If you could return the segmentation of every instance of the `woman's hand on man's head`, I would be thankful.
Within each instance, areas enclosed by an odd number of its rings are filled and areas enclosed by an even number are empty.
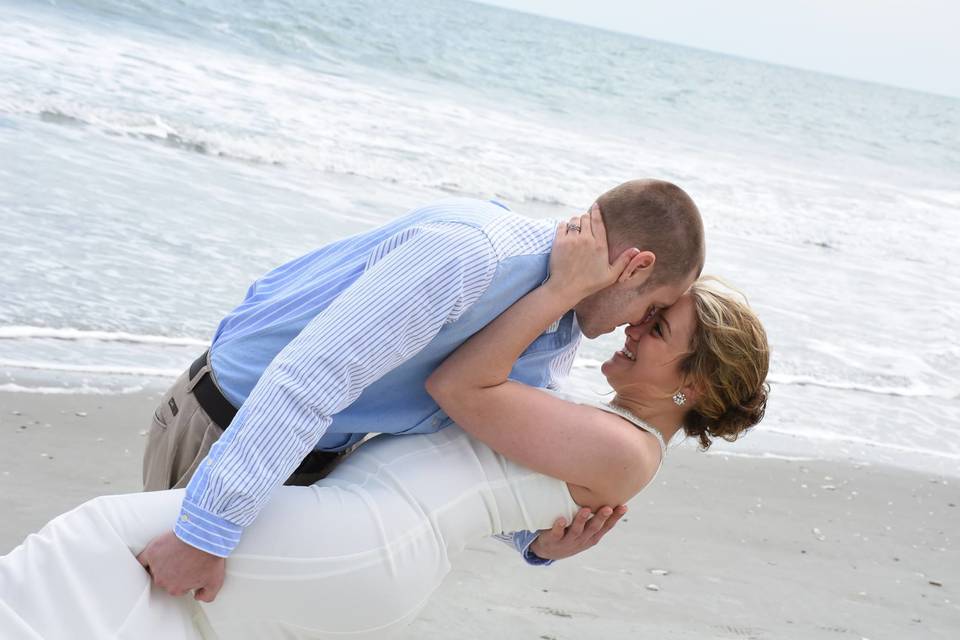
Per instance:
[[[606,231],[598,205],[594,204],[588,213],[574,217],[558,226],[550,258],[550,277],[546,285],[558,294],[568,297],[573,303],[617,282],[632,265],[632,259],[640,253],[638,249],[632,248],[624,251],[610,264]]]

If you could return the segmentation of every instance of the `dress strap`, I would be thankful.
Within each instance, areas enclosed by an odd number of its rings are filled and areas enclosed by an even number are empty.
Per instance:
[[[632,423],[636,426],[654,435],[659,443],[661,450],[661,463],[666,454],[666,444],[661,433],[653,427],[640,419],[627,410],[612,404],[605,403],[601,403],[596,405],[600,409],[616,414]]]
[[[660,445],[662,457],[666,456],[667,445],[660,431],[645,422],[631,412],[621,407],[605,402],[592,401],[586,403],[583,399],[561,391],[550,389],[543,390],[559,398],[575,404],[585,404],[609,412],[614,413],[625,419],[640,428],[654,435]]]

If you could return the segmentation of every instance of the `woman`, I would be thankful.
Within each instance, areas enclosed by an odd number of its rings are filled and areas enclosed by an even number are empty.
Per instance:
[[[614,282],[620,275],[609,265],[602,220],[586,215],[559,228],[551,261],[551,279],[522,299],[453,354],[428,381],[428,389],[459,426],[429,435],[374,438],[316,486],[281,488],[244,537],[227,564],[227,579],[215,603],[206,604],[156,590],[134,556],[178,514],[182,490],[97,498],[57,518],[0,561],[0,635],[4,638],[188,638],[385,638],[411,621],[449,570],[449,559],[469,541],[505,531],[548,528],[558,516],[569,520],[578,508],[624,503],[651,481],[660,467],[667,442],[681,427],[708,448],[711,437],[732,438],[761,419],[766,396],[767,344],[758,320],[742,303],[699,282],[645,332],[629,327],[627,344],[602,367],[617,395],[609,406],[580,405],[506,379],[514,360],[537,335],[581,298]]]

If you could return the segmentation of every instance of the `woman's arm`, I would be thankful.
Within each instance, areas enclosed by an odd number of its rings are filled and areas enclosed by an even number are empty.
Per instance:
[[[570,231],[564,224],[558,230],[550,260],[551,276],[545,284],[529,293],[460,347],[427,379],[427,390],[450,417],[464,429],[505,456],[535,470],[585,488],[599,504],[620,504],[642,488],[656,467],[659,448],[652,457],[649,441],[638,437],[635,429],[625,427],[621,418],[595,408],[567,402],[540,390],[507,379],[515,361],[537,336],[584,297],[615,282],[630,264],[637,250],[627,250],[610,266],[605,231],[597,208],[580,219],[581,232]]]

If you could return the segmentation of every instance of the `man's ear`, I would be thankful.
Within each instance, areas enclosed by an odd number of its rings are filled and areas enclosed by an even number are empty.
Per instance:
[[[639,251],[634,247],[623,252],[636,252],[631,259],[618,280],[618,282],[622,282],[629,281],[635,278],[642,278],[644,281],[651,274],[656,260],[655,254],[650,251]]]

